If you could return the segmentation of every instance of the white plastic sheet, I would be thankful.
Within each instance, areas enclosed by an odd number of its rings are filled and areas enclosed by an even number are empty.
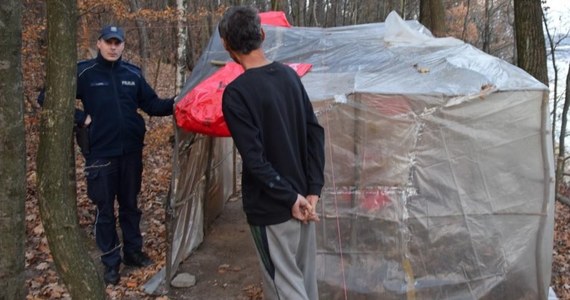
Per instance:
[[[289,63],[310,63],[314,67],[302,79],[326,133],[326,182],[318,210],[322,218],[318,226],[318,276],[321,299],[539,299],[547,297],[550,279],[553,230],[553,157],[547,107],[548,88],[518,68],[454,39],[435,39],[417,22],[403,21],[393,13],[385,23],[329,28],[282,28],[266,26],[264,48],[269,59]],[[229,139],[214,139],[179,131],[171,203],[174,218],[173,245],[168,274],[174,274],[178,265],[202,239],[204,209],[212,199],[227,199],[234,187],[235,163]],[[217,69],[212,61],[230,61],[216,33],[211,39],[185,88],[186,92]]]

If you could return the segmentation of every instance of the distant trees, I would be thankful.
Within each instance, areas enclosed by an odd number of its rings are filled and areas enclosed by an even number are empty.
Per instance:
[[[22,41],[21,36],[22,32],[21,21],[22,5],[20,1],[14,0],[5,0],[0,7],[0,158],[1,165],[0,170],[0,299],[20,300],[26,298],[25,275],[25,250],[24,246],[25,240],[26,159],[24,132],[24,97],[22,83],[22,68],[21,59]]]

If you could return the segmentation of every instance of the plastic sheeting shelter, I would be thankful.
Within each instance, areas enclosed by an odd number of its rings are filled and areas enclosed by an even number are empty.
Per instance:
[[[455,39],[436,39],[416,21],[403,21],[393,12],[386,22],[333,28],[288,28],[265,26],[266,40],[263,46],[269,59],[289,63],[309,63],[314,66],[302,79],[326,135],[326,182],[319,205],[317,272],[321,299],[542,299],[547,297],[551,270],[554,211],[552,139],[549,124],[547,87],[520,69]],[[171,247],[164,276],[171,279],[179,265],[202,240],[204,229],[222,209],[224,201],[238,190],[239,164],[231,140],[190,133],[177,128],[172,190],[169,201],[171,220]],[[183,95],[220,68],[212,62],[230,60],[215,32],[185,87]]]

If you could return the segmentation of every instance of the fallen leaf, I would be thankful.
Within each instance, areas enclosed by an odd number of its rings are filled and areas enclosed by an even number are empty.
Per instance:
[[[39,264],[36,267],[37,270],[42,270],[42,271],[47,269],[49,268],[49,264],[45,262],[43,262]]]
[[[36,226],[33,230],[34,235],[40,235],[44,233],[44,229],[42,224],[40,222],[40,224]]]
[[[230,265],[228,264],[223,264],[218,266],[218,273],[223,274],[227,272],[230,267]]]

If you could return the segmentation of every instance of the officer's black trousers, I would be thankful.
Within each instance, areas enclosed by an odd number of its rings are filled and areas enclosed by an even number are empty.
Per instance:
[[[97,205],[97,215],[95,225],[96,244],[102,252],[101,261],[106,267],[118,267],[121,261],[120,242],[117,234],[114,204],[117,199],[119,209],[118,215],[123,241],[123,254],[142,250],[142,237],[139,226],[141,218],[141,212],[137,205],[137,197],[141,189],[142,171],[142,150],[120,156],[107,158],[90,158],[86,160],[85,174],[87,179],[88,196]]]

